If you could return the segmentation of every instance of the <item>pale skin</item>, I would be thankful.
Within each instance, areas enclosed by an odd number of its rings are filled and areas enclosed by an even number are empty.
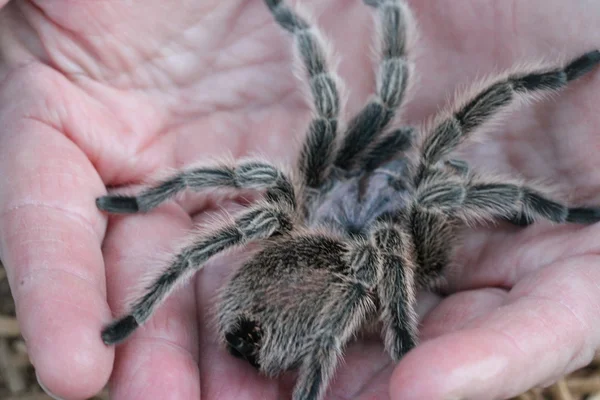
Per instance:
[[[176,168],[223,153],[239,157],[257,150],[275,160],[294,161],[294,142],[299,140],[310,114],[290,68],[289,40],[276,26],[262,1],[165,1],[125,2],[103,1],[0,1],[0,251],[17,304],[19,322],[41,382],[56,396],[69,400],[91,397],[110,380],[113,399],[171,398],[176,399],[278,399],[289,394],[292,380],[271,380],[258,376],[251,366],[227,354],[216,342],[210,311],[216,291],[240,256],[218,259],[172,297],[129,341],[116,349],[104,346],[99,331],[123,305],[143,273],[162,266],[155,255],[170,250],[194,226],[209,221],[220,208],[239,209],[240,199],[192,195],[146,214],[110,219],[96,209],[94,199],[106,192],[105,186],[136,184],[166,168]],[[483,399],[512,397],[538,384],[547,384],[589,362],[600,344],[599,226],[557,226],[542,223],[525,229],[501,227],[469,235],[448,278],[447,296],[421,295],[421,345],[393,366],[376,337],[352,345],[327,398],[333,399]],[[498,68],[506,68],[521,60],[572,58],[600,46],[600,6],[594,0],[477,1],[462,2],[457,9],[448,1],[410,1],[422,31],[417,62],[420,80],[403,115],[407,123],[419,123],[437,110],[457,87]],[[600,205],[600,120],[600,70],[584,78],[555,98],[522,108],[489,134],[487,141],[469,148],[468,155],[475,165],[559,183],[560,192],[577,205]],[[347,110],[356,113],[374,87],[369,54],[371,17],[363,2],[335,0],[325,2],[305,1],[309,7],[318,3],[319,23],[342,56],[338,71],[351,90]]]

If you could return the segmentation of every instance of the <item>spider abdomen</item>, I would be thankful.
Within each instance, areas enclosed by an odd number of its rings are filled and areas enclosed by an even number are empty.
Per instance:
[[[323,341],[335,337],[334,342],[341,346],[340,336],[332,334],[343,324],[336,320],[339,316],[347,314],[346,310],[353,305],[362,309],[361,314],[371,314],[375,312],[376,296],[364,285],[353,278],[350,266],[346,264],[347,245],[332,237],[311,235],[292,237],[270,243],[254,257],[240,268],[222,291],[218,311],[219,322],[222,339],[231,350],[240,351],[234,347],[250,348],[250,353],[256,350],[258,354],[241,355],[266,374],[273,376],[294,368],[310,353],[324,345]],[[256,343],[249,342],[250,330],[243,327],[251,323],[254,331],[261,332]]]

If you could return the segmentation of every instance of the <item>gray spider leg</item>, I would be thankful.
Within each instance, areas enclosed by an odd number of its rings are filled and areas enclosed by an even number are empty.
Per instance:
[[[479,221],[497,218],[527,222],[542,218],[557,223],[573,222],[578,223],[594,223],[600,221],[600,208],[569,208],[565,205],[550,198],[540,190],[524,185],[520,185],[513,183],[473,182],[467,185],[451,181],[434,183],[421,189],[418,194],[418,202],[422,207],[436,209],[456,216],[468,222],[474,220]]]
[[[374,170],[401,152],[411,149],[415,128],[406,126],[392,131],[385,135],[375,142],[373,146],[368,149],[360,162],[361,164],[361,168],[370,171]]]
[[[145,289],[145,293],[133,304],[129,314],[113,322],[102,331],[102,340],[108,345],[115,344],[124,340],[138,327],[146,321],[157,307],[164,301],[174,288],[181,284],[202,268],[210,258],[228,249],[241,246],[253,241],[268,238],[278,233],[287,232],[292,229],[292,210],[286,210],[285,206],[269,204],[263,204],[250,209],[235,219],[234,223],[225,226],[196,240],[174,257],[168,268]]]
[[[541,191],[530,187],[511,184],[491,184],[481,183],[469,187],[466,194],[465,205],[467,210],[472,210],[476,216],[480,211],[492,213],[499,212],[498,217],[511,219],[513,215],[521,215],[520,221],[533,221],[540,217],[558,223],[568,223],[590,224],[600,221],[600,208],[590,208],[578,207],[570,208],[563,204],[551,199]],[[511,202],[514,202],[512,206],[513,211],[510,215]],[[517,207],[516,214],[513,210]]]
[[[366,320],[367,316],[375,309],[371,298],[367,294],[363,285],[356,284],[347,291],[343,297],[335,302],[339,304],[344,304],[343,310],[338,310],[331,316],[330,325],[331,329],[327,332],[326,336],[320,337],[314,342],[311,349],[302,363],[299,370],[299,374],[293,394],[292,400],[319,400],[323,399],[342,353],[345,345],[352,336],[359,330]]]
[[[375,245],[381,250],[382,262],[382,275],[377,289],[382,309],[381,320],[384,324],[384,341],[386,349],[394,361],[398,361],[409,351],[417,345],[417,316],[415,310],[416,299],[415,290],[415,282],[414,247],[410,234],[403,231],[401,225],[396,225],[392,223],[384,223],[374,228],[371,235]]]
[[[566,220],[567,222],[581,224],[587,224],[594,223],[600,221],[600,208],[588,207],[574,207],[569,209],[568,214]]]
[[[97,198],[96,203],[98,208],[111,213],[127,213],[146,212],[156,207],[186,189],[200,190],[211,188],[259,189],[271,189],[271,196],[284,195],[288,203],[295,205],[295,195],[289,178],[279,169],[268,163],[260,161],[245,161],[236,166],[220,165],[204,167],[181,172],[172,177],[161,182],[155,186],[146,189],[136,196],[109,195]]]
[[[316,349],[306,358],[301,367],[299,376],[293,393],[292,400],[320,400],[324,398],[329,382],[338,363],[338,359],[342,356],[341,351],[332,343],[323,343],[316,347]]]
[[[381,134],[395,115],[397,109],[403,101],[410,73],[410,65],[408,60],[407,51],[411,32],[412,14],[404,2],[397,0],[374,1],[366,0],[366,4],[377,9],[379,22],[377,26],[379,33],[381,45],[381,60],[378,73],[376,95],[350,122],[334,164],[342,169],[349,169],[354,167],[359,155]],[[400,140],[401,145],[405,140]]]
[[[566,222],[580,224],[591,224],[600,221],[600,208],[596,207],[574,207],[568,209],[568,214],[566,218]],[[524,227],[530,225],[535,221],[526,214],[518,213],[509,218],[502,217],[501,218],[514,225]]]
[[[304,185],[313,188],[319,187],[327,176],[332,163],[337,133],[340,108],[340,97],[337,83],[340,79],[329,69],[325,43],[316,27],[310,25],[307,20],[299,15],[281,0],[266,0],[266,3],[279,25],[293,35],[299,57],[305,67],[312,96],[315,115],[312,120],[300,155],[299,168],[304,178]]]
[[[454,247],[454,242],[456,238],[454,224],[446,215],[417,206],[414,206],[408,215],[408,221],[410,228],[410,232],[414,240],[417,269],[415,279],[420,287],[427,288],[435,287],[440,281],[442,276],[442,272],[449,263],[451,259],[451,252]]]
[[[346,344],[365,324],[376,310],[374,299],[371,293],[378,283],[381,266],[381,260],[378,249],[368,242],[358,241],[353,243],[344,257],[351,270],[350,280],[345,283],[341,294],[332,298],[328,308],[321,311],[329,313],[326,325],[319,336],[314,340],[308,348],[306,356],[301,364],[293,395],[293,400],[322,400]]]
[[[585,54],[567,64],[564,68],[540,70],[525,74],[513,74],[486,87],[465,103],[461,105],[447,116],[442,116],[426,136],[421,149],[422,153],[421,165],[415,177],[417,185],[421,181],[428,168],[434,165],[452,151],[461,143],[470,136],[474,130],[512,103],[515,98],[523,96],[530,96],[545,92],[553,92],[563,88],[570,82],[582,76],[593,69],[600,61],[600,51],[596,50]]]
[[[518,227],[526,227],[536,222],[529,218],[525,215],[520,213],[517,213],[509,217],[503,217],[499,218],[514,225]]]

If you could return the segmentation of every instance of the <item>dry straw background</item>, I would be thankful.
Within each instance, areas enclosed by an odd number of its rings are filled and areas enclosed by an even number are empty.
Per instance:
[[[33,368],[29,362],[25,344],[19,335],[18,325],[15,316],[14,305],[4,270],[0,265],[0,400],[51,400],[37,384]],[[550,388],[533,390],[512,400],[600,400],[600,357],[588,367],[576,372],[562,380]],[[104,392],[92,400],[108,400],[108,394]]]

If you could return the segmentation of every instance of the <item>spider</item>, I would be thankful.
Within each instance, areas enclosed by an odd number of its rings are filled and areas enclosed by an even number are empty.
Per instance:
[[[223,344],[232,354],[246,360],[269,377],[295,368],[299,373],[293,393],[293,400],[322,400],[347,343],[356,334],[380,321],[386,351],[395,362],[417,345],[416,289],[436,287],[450,262],[457,230],[474,222],[506,221],[522,227],[543,219],[558,223],[592,224],[600,220],[600,207],[569,207],[550,197],[543,189],[511,179],[492,178],[474,171],[465,161],[452,157],[453,150],[474,135],[478,129],[522,98],[540,98],[542,94],[556,92],[593,69],[600,61],[600,51],[591,51],[559,67],[521,69],[504,74],[478,87],[474,94],[436,116],[433,123],[423,128],[390,126],[404,100],[412,73],[408,46],[413,34],[410,8],[402,0],[363,0],[373,12],[379,38],[376,93],[361,111],[341,128],[339,78],[334,74],[323,37],[307,16],[280,0],[264,0],[274,19],[291,37],[310,90],[313,113],[296,167],[292,174],[262,159],[217,163],[182,171],[133,196],[107,195],[96,199],[98,208],[110,213],[147,212],[186,189],[201,190],[217,188],[255,190],[263,196],[235,217],[200,235],[171,258],[170,265],[143,290],[126,315],[104,328],[100,337],[108,346],[123,341],[151,316],[173,289],[203,267],[209,259],[229,249],[258,242],[260,248],[236,271],[221,291],[217,307],[218,331]]]

